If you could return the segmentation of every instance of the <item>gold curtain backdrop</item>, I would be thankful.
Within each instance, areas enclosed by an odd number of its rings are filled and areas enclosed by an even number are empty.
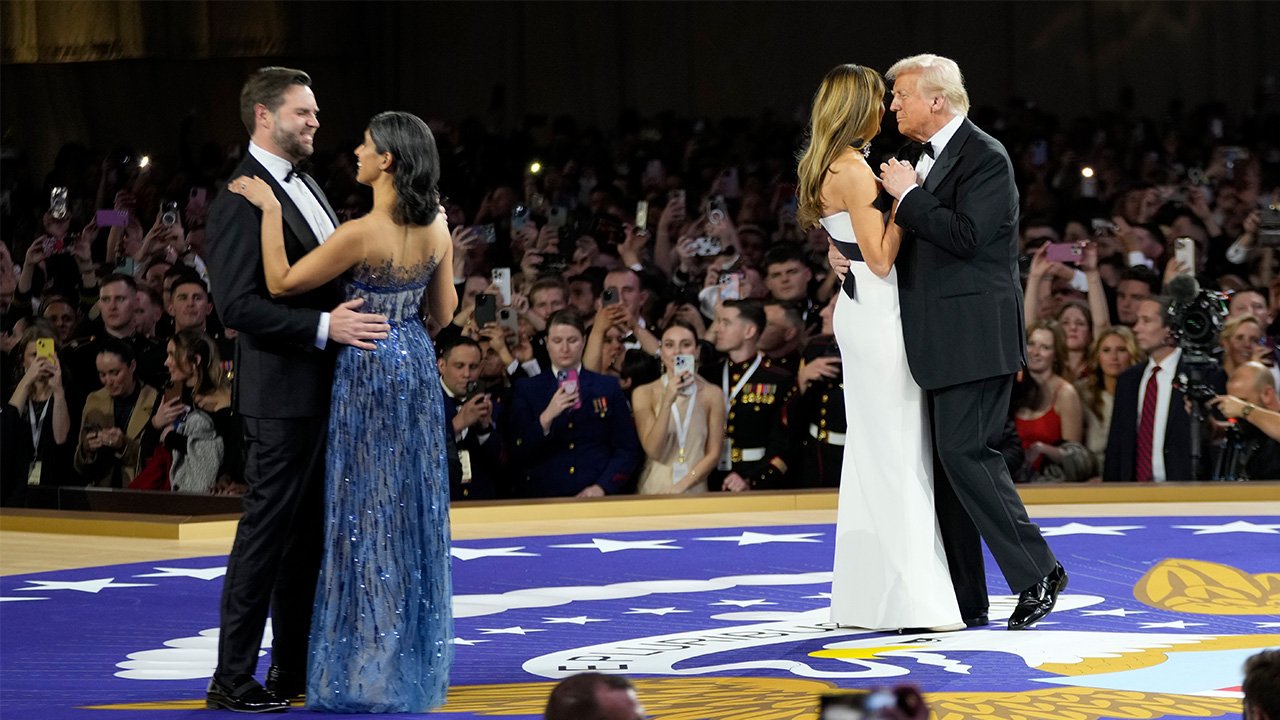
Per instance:
[[[146,2],[139,0],[3,0],[3,59],[4,63],[70,63],[162,57],[207,58],[211,56],[269,56],[283,52],[288,31],[285,9],[279,2],[213,2],[205,0],[184,0],[180,2]]]

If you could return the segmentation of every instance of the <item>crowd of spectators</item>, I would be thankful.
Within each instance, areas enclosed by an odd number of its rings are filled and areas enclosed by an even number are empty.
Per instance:
[[[563,117],[500,135],[474,120],[432,123],[443,161],[441,186],[455,247],[451,272],[462,302],[452,324],[434,329],[450,427],[453,498],[468,499],[725,491],[838,485],[845,428],[841,366],[830,328],[837,281],[826,262],[826,231],[801,231],[795,219],[795,158],[805,139],[803,122],[771,116],[713,121],[625,114],[612,137]],[[1208,479],[1222,468],[1220,447],[1248,450],[1232,477],[1280,478],[1274,441],[1251,422],[1276,409],[1276,359],[1280,174],[1277,115],[1172,106],[1159,121],[1115,112],[1063,122],[1026,102],[971,113],[1008,148],[1019,186],[1028,360],[1009,410],[1007,458],[1020,480],[1128,481]],[[220,325],[203,260],[206,210],[244,147],[184,149],[154,163],[123,147],[102,155],[71,143],[42,182],[33,181],[20,152],[6,152],[0,251],[0,306],[3,316],[4,503],[20,503],[27,485],[63,484],[240,493],[239,422],[230,409],[235,332]],[[1181,275],[1227,294],[1230,316],[1204,383],[1240,402],[1211,401],[1235,416],[1229,424],[1208,407],[1200,464],[1194,467],[1189,438],[1204,396],[1189,402],[1168,287]],[[311,170],[344,220],[366,212],[370,199],[345,152],[318,152]],[[889,121],[871,153],[874,167],[901,145]]]

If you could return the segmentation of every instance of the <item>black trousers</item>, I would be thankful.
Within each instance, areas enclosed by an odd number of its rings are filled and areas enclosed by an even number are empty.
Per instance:
[[[245,480],[249,488],[228,563],[221,599],[221,623],[218,663],[214,678],[228,684],[254,674],[269,608],[273,625],[272,662],[286,671],[304,676],[307,666],[307,645],[323,543],[324,458],[328,418],[267,419],[244,417]]]
[[[1011,590],[1017,594],[1031,586],[1054,569],[1056,559],[1037,527],[1031,523],[999,449],[1005,429],[1014,379],[1010,374],[929,391],[935,458],[935,505],[943,541],[962,616],[968,619],[988,612],[986,581],[980,539],[986,542]]]

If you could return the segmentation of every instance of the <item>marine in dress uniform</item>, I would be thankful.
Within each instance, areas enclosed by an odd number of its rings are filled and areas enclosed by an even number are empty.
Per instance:
[[[844,392],[842,375],[832,378],[818,377],[811,381],[803,392],[797,391],[792,399],[788,414],[793,440],[798,448],[800,475],[795,478],[795,484],[804,487],[838,487],[841,479],[846,427]],[[806,364],[824,357],[840,357],[834,336],[826,335],[814,338],[803,351],[803,360]]]
[[[727,415],[724,447],[720,464],[709,479],[709,490],[721,491],[725,476],[734,471],[745,479],[751,489],[781,489],[789,486],[788,473],[792,444],[787,426],[787,406],[795,389],[795,376],[760,353],[741,364],[728,359],[703,371],[705,379],[725,390]]]

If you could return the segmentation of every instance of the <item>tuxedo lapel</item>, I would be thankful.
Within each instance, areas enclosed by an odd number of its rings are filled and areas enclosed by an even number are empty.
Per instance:
[[[926,191],[932,194],[940,184],[960,160],[963,148],[972,132],[972,125],[968,119],[965,119],[935,161],[923,186]]]
[[[319,242],[310,226],[288,194],[280,185],[271,173],[254,158],[248,154],[245,164],[248,175],[259,177],[269,184],[280,203],[282,208],[282,215],[284,222],[300,242],[307,253],[319,246]],[[333,213],[328,207],[327,203],[321,203],[327,212]]]

